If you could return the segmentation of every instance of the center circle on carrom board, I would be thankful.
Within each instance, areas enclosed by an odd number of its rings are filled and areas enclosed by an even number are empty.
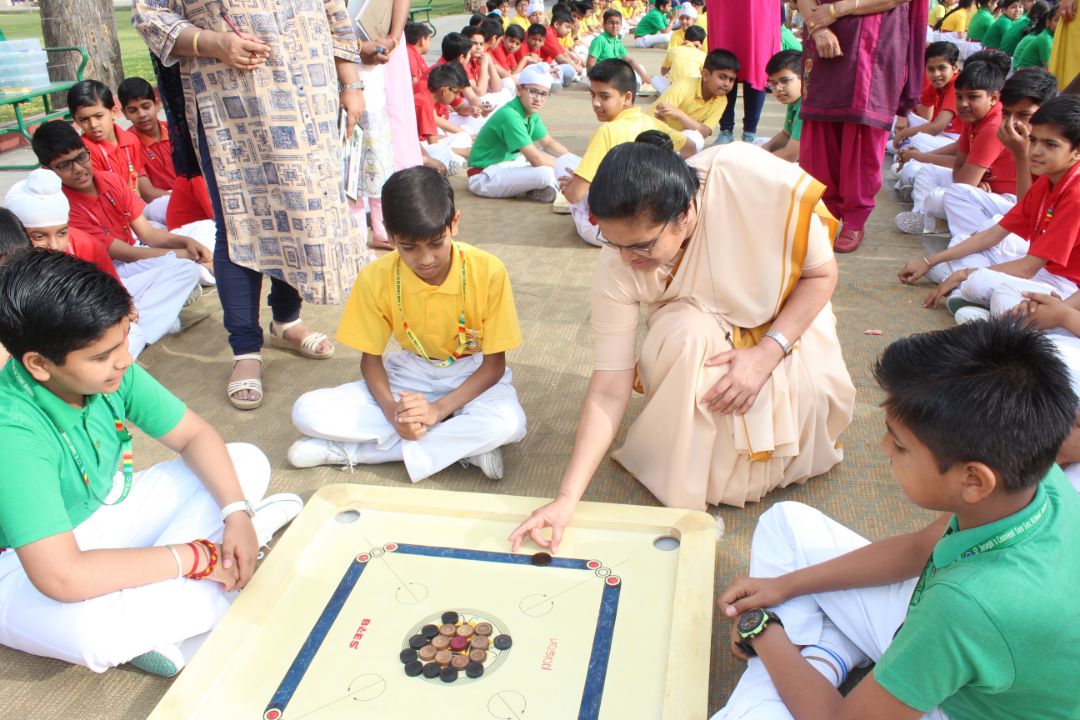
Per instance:
[[[507,624],[490,613],[478,609],[456,607],[443,609],[420,619],[403,638],[401,649],[410,648],[410,641],[427,640],[429,644],[447,641],[439,645],[444,654],[439,653],[426,661],[424,665],[435,665],[439,659],[447,661],[438,673],[423,673],[415,676],[405,673],[415,682],[425,682],[440,686],[455,686],[472,683],[482,680],[500,667],[514,650],[512,646],[501,649],[496,646],[495,639],[501,636],[512,636]],[[423,629],[429,626],[443,627],[444,615],[450,615],[450,610],[457,615],[456,630],[451,638],[440,633],[429,639]],[[449,643],[457,640],[456,645],[460,646],[463,640],[468,642],[467,648],[453,649]],[[423,648],[414,648],[422,658],[432,653],[423,652]],[[404,661],[411,656],[401,652],[400,662],[407,665]],[[453,669],[456,673],[442,673],[447,668]],[[459,659],[458,667],[453,664],[455,658]],[[506,641],[501,641],[499,645],[506,645]],[[467,658],[467,663],[459,661]]]
[[[531,617],[542,617],[550,613],[554,609],[554,604],[548,595],[542,594],[532,594],[524,597],[519,604],[519,610],[524,614]]]
[[[370,673],[360,675],[352,679],[348,686],[349,695],[353,701],[364,702],[375,700],[384,693],[386,687],[386,679],[379,675]]]

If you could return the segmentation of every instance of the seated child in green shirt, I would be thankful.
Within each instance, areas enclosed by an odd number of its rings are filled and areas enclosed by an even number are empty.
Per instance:
[[[799,149],[802,123],[799,113],[801,107],[802,91],[801,70],[802,52],[794,50],[784,50],[774,55],[767,63],[766,70],[769,85],[775,98],[786,106],[786,113],[783,129],[763,144],[763,148],[783,159],[795,163],[799,162]]]
[[[1080,577],[1080,499],[1054,461],[1076,420],[1077,402],[1066,367],[1046,334],[1008,319],[993,319],[900,339],[886,348],[873,370],[885,394],[883,447],[900,490],[916,507],[940,514],[923,529],[871,543],[813,508],[794,502],[777,503],[762,515],[753,536],[749,576],[735,579],[717,599],[722,612],[734,620],[729,644],[734,655],[750,664],[717,719],[749,717],[899,720],[1001,720],[1021,718],[1065,720],[1079,717],[1080,626],[1073,622]],[[845,698],[837,690],[851,670],[873,660],[875,667]]]
[[[163,677],[177,674],[196,645],[216,625],[253,572],[259,546],[299,512],[303,501],[291,493],[264,498],[271,470],[265,456],[252,445],[225,445],[218,433],[132,360],[126,345],[132,300],[120,282],[91,264],[64,253],[38,250],[12,255],[0,268],[0,341],[12,355],[0,371],[0,587],[0,645],[85,666],[98,673],[125,662]],[[181,456],[135,473],[129,423]]]

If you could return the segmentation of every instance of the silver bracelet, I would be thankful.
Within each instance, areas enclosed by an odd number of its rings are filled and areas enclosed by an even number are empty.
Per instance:
[[[785,356],[791,352],[793,345],[781,332],[771,328],[765,333],[764,337],[770,338],[774,341],[779,344]]]
[[[177,567],[177,578],[183,577],[183,568],[181,560],[179,554],[175,548],[172,544],[167,544],[166,546],[172,554],[175,560]]]
[[[363,81],[355,81],[353,82],[345,83],[341,86],[343,90],[345,89],[365,91],[365,86]]]

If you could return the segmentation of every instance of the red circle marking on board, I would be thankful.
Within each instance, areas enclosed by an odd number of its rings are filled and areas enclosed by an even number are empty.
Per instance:
[[[360,563],[364,563],[368,562],[370,558],[368,554],[363,554],[357,555],[356,562]]]
[[[614,586],[620,584],[621,580],[618,576],[613,575],[606,578],[605,582],[609,585]]]
[[[275,708],[273,708],[265,712],[263,717],[267,720],[278,720],[281,716],[281,711]]]
[[[601,561],[595,560],[591,560],[587,562],[586,567],[589,569],[595,570],[602,566]]]
[[[393,552],[398,549],[398,545],[395,543],[389,543],[384,546],[384,549],[388,552]]]

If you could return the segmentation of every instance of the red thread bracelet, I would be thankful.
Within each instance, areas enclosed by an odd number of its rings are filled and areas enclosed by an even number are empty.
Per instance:
[[[197,580],[204,579],[210,575],[216,567],[218,560],[218,553],[216,545],[210,541],[205,539],[197,539],[195,542],[202,545],[207,549],[208,555],[208,564],[203,570],[197,573],[193,573],[188,576],[190,579]]]
[[[189,578],[194,575],[198,567],[201,558],[198,544],[194,542],[189,542],[185,544],[193,550],[193,564],[190,570],[184,576]]]

